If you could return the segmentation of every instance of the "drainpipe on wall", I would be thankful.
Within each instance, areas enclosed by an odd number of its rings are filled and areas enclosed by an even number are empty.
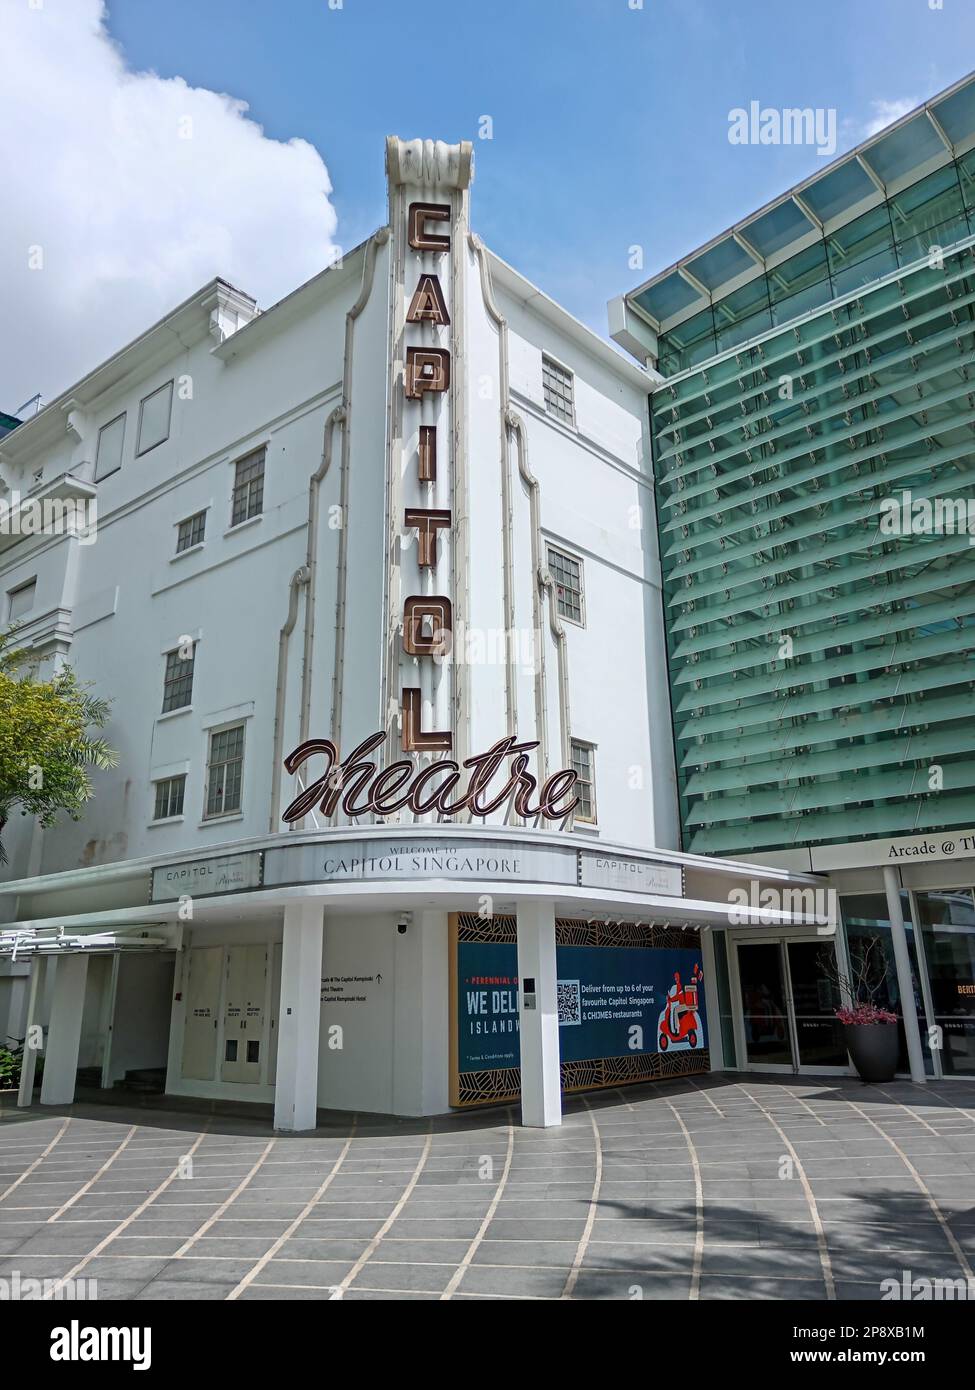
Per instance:
[[[311,679],[315,633],[315,612],[318,557],[319,505],[321,484],[331,468],[333,431],[336,425],[344,425],[347,417],[345,406],[341,405],[334,408],[326,419],[321,462],[309,482],[309,495],[305,568],[307,572],[300,716],[299,727],[299,742],[304,742],[309,735],[312,686]],[[343,510],[341,536],[345,531],[345,517]]]
[[[274,834],[279,828],[282,751],[288,652],[290,641],[297,619],[299,590],[310,582],[308,566],[303,566],[293,574],[289,587],[289,606],[286,620],[280,631],[277,670],[273,748],[271,804],[269,820],[269,831]]]
[[[911,1080],[916,1084],[925,1084],[926,1076],[918,1022],[911,964],[901,901],[899,875],[894,866],[883,866],[883,878],[891,929],[891,934],[909,1061]]]

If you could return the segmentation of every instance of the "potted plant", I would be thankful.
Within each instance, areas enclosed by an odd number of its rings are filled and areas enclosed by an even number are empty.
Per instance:
[[[885,988],[890,966],[881,939],[874,935],[861,941],[858,955],[851,959],[852,978],[839,971],[833,958],[828,972],[844,998],[849,1001],[835,1010],[835,1015],[843,1026],[845,1044],[856,1071],[864,1083],[878,1083],[892,1080],[896,1073],[900,1049],[897,1014],[875,1003],[877,997]]]
[[[844,1026],[845,1041],[850,1057],[862,1081],[872,1083],[891,1081],[896,1073],[899,1051],[899,1039],[896,1014],[868,1003],[856,1003],[836,1010],[836,1016]]]

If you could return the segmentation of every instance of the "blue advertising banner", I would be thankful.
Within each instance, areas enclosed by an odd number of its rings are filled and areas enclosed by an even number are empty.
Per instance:
[[[566,1062],[628,1056],[634,1053],[701,1051],[706,1047],[706,1021],[700,949],[569,946],[557,946],[558,998],[561,1061]],[[457,947],[458,1069],[464,1073],[519,1066],[517,947],[513,944],[459,942]]]

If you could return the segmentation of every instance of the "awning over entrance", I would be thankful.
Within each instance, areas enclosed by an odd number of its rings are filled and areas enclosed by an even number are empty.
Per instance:
[[[582,841],[578,835],[513,827],[422,825],[394,828],[380,824],[275,835],[228,844],[213,852],[128,861],[4,884],[4,896],[17,902],[16,918],[0,924],[0,955],[92,949],[149,949],[175,944],[167,934],[185,919],[191,902],[193,922],[276,918],[295,899],[320,899],[325,910],[364,911],[395,905],[509,912],[516,901],[541,899],[553,904],[557,914],[681,926],[829,927],[833,916],[822,879],[813,874],[670,851],[647,851],[624,845]],[[87,910],[76,911],[81,889]]]

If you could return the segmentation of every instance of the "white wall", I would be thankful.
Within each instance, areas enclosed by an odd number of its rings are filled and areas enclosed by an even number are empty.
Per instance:
[[[0,1047],[12,1047],[15,1040],[22,1040],[25,1035],[30,970],[29,965],[19,962],[0,961]]]
[[[360,291],[362,253],[350,255],[330,295],[316,282],[217,348],[203,330],[182,350],[171,333],[169,355],[123,378],[97,398],[85,417],[85,439],[72,447],[60,442],[3,469],[8,484],[26,491],[38,469],[46,482],[70,467],[77,476],[92,477],[99,427],[125,411],[126,433],[122,469],[98,484],[98,535],[94,545],[57,537],[27,538],[0,553],[0,606],[9,590],[36,574],[37,600],[22,629],[22,640],[48,642],[56,613],[63,652],[84,681],[115,702],[105,736],[119,754],[118,769],[95,775],[96,795],[78,824],[62,817],[31,864],[31,825],[15,815],[5,832],[8,879],[211,845],[268,831],[279,630],[287,617],[291,575],[305,562],[309,479],[321,463],[325,418],[341,398],[346,311]],[[351,466],[352,595],[347,659],[350,736],[360,721],[375,729],[379,712],[386,295],[381,257],[375,280],[378,290],[357,325],[354,413],[357,436]],[[313,705],[317,732],[328,723],[335,651],[336,531],[328,526],[339,496],[339,451],[322,485],[318,614]],[[246,725],[243,808],[240,816],[202,824],[209,728],[240,720]],[[263,515],[228,533],[235,460],[261,444],[267,448]],[[165,654],[184,635],[198,640],[192,708],[161,717]],[[140,401],[159,384],[175,380],[170,439],[138,458],[134,452]],[[188,773],[182,819],[153,825],[153,778]],[[300,611],[290,654],[284,752],[296,743],[304,610]],[[176,556],[176,522],[207,509],[204,548]]]
[[[323,980],[319,1057],[319,1104],[321,1108],[415,1115],[444,1113],[448,1108],[448,1064],[449,1060],[447,916],[440,912],[413,913],[409,921],[398,913],[326,915],[322,974]]]
[[[79,1047],[78,1068],[99,1066],[103,1063],[108,1042],[112,1008],[112,980],[114,968],[112,956],[106,954],[90,956],[86,980],[86,989]]]
[[[108,1082],[110,1086],[129,1070],[166,1067],[173,996],[175,957],[169,953],[140,955],[123,952],[119,955]]]

